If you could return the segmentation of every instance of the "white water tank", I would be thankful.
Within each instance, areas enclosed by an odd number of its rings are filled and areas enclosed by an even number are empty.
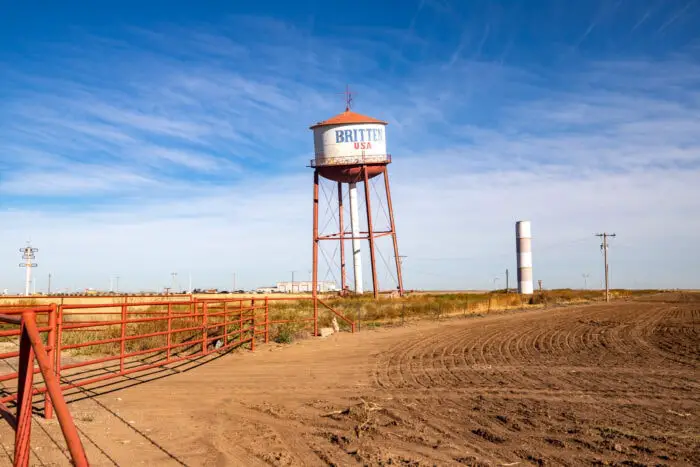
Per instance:
[[[387,122],[346,110],[346,111],[334,117],[311,126],[314,136],[315,166],[340,165],[349,165],[367,163],[378,163],[385,162],[388,158],[387,153],[386,130]]]

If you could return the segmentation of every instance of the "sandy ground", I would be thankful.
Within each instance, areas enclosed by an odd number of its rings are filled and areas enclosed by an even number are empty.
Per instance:
[[[99,396],[80,400],[83,393],[74,394],[70,406],[80,430],[92,465],[184,465],[193,466],[288,465],[303,466],[326,465],[700,465],[700,303],[671,303],[646,301],[511,313],[439,322],[424,322],[400,328],[365,331],[355,335],[344,334],[282,346],[260,346],[256,352],[240,352],[220,357],[187,371],[182,367],[123,382],[133,386],[111,392],[116,386],[95,389]],[[34,465],[68,465],[57,423],[36,418],[33,430]],[[0,465],[8,465],[13,436],[4,423],[0,427]],[[169,374],[141,385],[136,383]]]

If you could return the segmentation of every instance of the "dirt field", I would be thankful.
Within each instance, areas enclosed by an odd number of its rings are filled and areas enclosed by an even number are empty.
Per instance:
[[[340,334],[324,340],[309,340],[286,346],[262,346],[254,353],[244,352],[224,356],[192,369],[111,393],[112,386],[96,390],[102,395],[70,404],[83,436],[92,465],[306,465],[635,465],[700,465],[700,301],[687,302],[687,297],[680,302],[648,301],[519,312],[439,322],[425,322],[401,328],[363,331],[358,335]],[[49,438],[62,442],[56,422],[37,419],[33,429],[35,464],[68,465],[67,459]],[[0,424],[0,444],[11,453],[12,438],[8,428]],[[141,379],[160,377],[163,371]],[[10,464],[6,455],[0,464]]]

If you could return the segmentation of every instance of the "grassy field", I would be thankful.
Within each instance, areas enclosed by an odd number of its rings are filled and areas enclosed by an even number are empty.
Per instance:
[[[411,293],[404,297],[382,297],[376,301],[371,295],[344,297],[330,296],[322,299],[324,303],[352,321],[361,329],[402,324],[415,320],[433,319],[437,320],[460,316],[467,317],[497,311],[584,303],[604,300],[601,291],[561,289],[547,291],[529,296],[499,292],[479,292]],[[308,295],[299,295],[297,300],[275,300],[278,296],[269,296],[270,340],[283,343],[310,336],[312,331],[313,303]],[[112,303],[116,305],[124,303],[137,305],[129,307],[129,319],[132,320],[164,315],[167,311],[166,305],[138,305],[147,302],[187,301],[189,296],[174,296],[124,297],[47,297],[0,300],[0,305],[42,305],[50,303],[69,305],[84,305]],[[93,327],[63,333],[63,346],[92,341],[115,339],[121,337],[121,325],[106,326],[97,324]],[[64,322],[95,322],[120,319],[120,306],[104,308],[77,310],[66,310]],[[174,318],[171,323],[172,343],[185,342],[201,337],[202,317]],[[136,336],[167,331],[167,320],[128,323],[127,336]],[[160,335],[126,341],[126,352],[136,352],[166,345],[166,335]],[[119,352],[120,342],[110,342],[72,350],[73,354],[113,354]],[[260,307],[265,299],[261,295],[206,294],[197,297],[211,299],[245,299],[243,306],[249,306],[253,298]],[[611,297],[616,300],[658,293],[654,290],[612,290]],[[334,314],[319,303],[319,327],[331,327]],[[175,305],[172,310],[176,314],[191,313],[189,305]],[[241,326],[237,322],[227,327],[227,332],[237,335]],[[258,308],[255,319],[259,323],[265,322],[264,310]],[[207,323],[211,326],[222,322],[222,317],[210,317]],[[212,304],[209,308],[209,313],[221,312],[221,306]],[[349,325],[340,319],[336,319],[341,329],[349,330]],[[214,335],[223,333],[223,326],[212,330]],[[228,322],[238,318],[235,310],[229,317]],[[243,326],[246,333],[249,324]]]

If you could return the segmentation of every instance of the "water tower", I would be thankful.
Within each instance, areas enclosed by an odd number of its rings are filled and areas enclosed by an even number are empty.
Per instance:
[[[312,276],[314,295],[318,292],[319,241],[339,241],[341,290],[347,290],[346,279],[345,244],[350,239],[352,247],[354,286],[355,293],[363,293],[361,242],[366,239],[368,243],[373,293],[376,299],[379,293],[377,278],[375,242],[378,237],[392,236],[398,293],[403,295],[403,285],[392,203],[389,185],[388,166],[391,162],[391,157],[387,152],[386,130],[387,122],[350,111],[351,95],[346,91],[346,108],[344,112],[310,127],[314,135],[315,157],[309,166],[314,169],[313,249],[313,265]],[[338,210],[338,232],[320,235],[319,230],[319,181],[320,176],[337,183],[338,203],[330,208]],[[372,220],[372,206],[369,180],[383,175],[388,212],[389,230],[376,230]],[[348,186],[348,195],[351,231],[346,231],[343,216],[343,184]],[[363,184],[366,214],[366,226],[362,227],[359,207],[357,183]]]

